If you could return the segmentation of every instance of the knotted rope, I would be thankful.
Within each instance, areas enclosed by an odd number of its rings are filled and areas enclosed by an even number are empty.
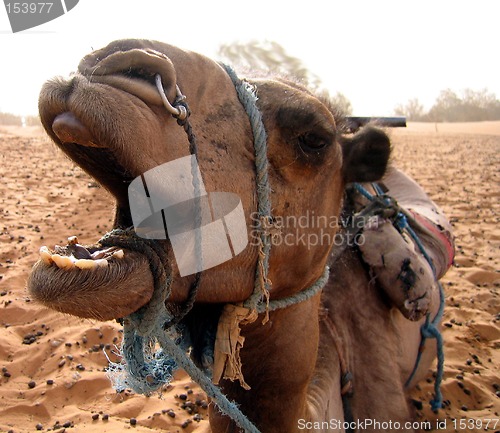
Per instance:
[[[170,295],[171,278],[167,271],[169,264],[166,251],[163,246],[154,241],[137,237],[133,229],[115,229],[103,236],[99,242],[103,246],[115,246],[138,252],[144,255],[148,260],[154,283],[154,293],[148,304],[123,319],[124,334],[121,351],[125,364],[110,363],[107,373],[117,391],[129,387],[138,393],[149,394],[172,379],[173,372],[176,368],[176,362],[163,351],[154,352],[154,346],[160,334],[164,334],[163,324],[172,319],[170,313],[166,310],[165,302]]]
[[[115,229],[105,234],[98,242],[104,247],[114,247],[124,248],[138,252],[144,255],[148,260],[154,283],[154,290],[153,295],[146,308],[143,308],[130,315],[128,320],[136,329],[138,334],[144,336],[149,335],[154,328],[158,316],[163,310],[165,301],[170,295],[170,288],[171,280],[166,268],[169,267],[167,255],[167,250],[160,244],[154,241],[138,237],[133,229]]]

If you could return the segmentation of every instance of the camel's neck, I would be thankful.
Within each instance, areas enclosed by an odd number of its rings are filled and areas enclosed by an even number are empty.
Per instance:
[[[223,390],[261,431],[268,433],[297,432],[326,432],[341,431],[344,414],[341,395],[341,373],[339,351],[352,369],[356,370],[353,360],[351,346],[356,343],[349,327],[352,318],[346,317],[347,306],[362,298],[367,280],[363,277],[364,271],[355,255],[348,254],[333,266],[330,280],[322,294],[302,303],[271,313],[269,322],[262,326],[262,317],[241,329],[246,341],[240,355],[245,380],[252,388],[247,392],[236,382],[222,381]],[[214,408],[211,414],[212,433],[239,431],[229,419],[221,416]],[[354,406],[359,406],[360,402],[353,399]]]
[[[316,366],[314,375],[308,387],[307,400],[307,408],[306,417],[302,420],[298,420],[302,427],[301,431],[323,431],[328,432],[345,431],[337,428],[336,421],[341,422],[344,420],[344,409],[341,396],[341,370],[337,348],[333,341],[333,338],[338,338],[338,335],[332,336],[331,331],[336,332],[325,321],[330,319],[323,318],[320,322],[320,341]],[[340,351],[344,348],[339,347]]]
[[[241,353],[242,369],[245,380],[250,386],[252,390],[246,391],[241,388],[238,382],[221,381],[222,388],[229,398],[236,401],[244,413],[263,431],[271,433],[290,432],[298,431],[297,420],[309,418],[307,406],[307,393],[309,384],[314,373],[318,349],[319,337],[318,311],[320,298],[316,296],[308,301],[271,313],[270,319],[266,324],[262,325],[262,315],[253,323],[244,327],[241,334],[245,336],[245,343]],[[211,415],[212,432],[226,432],[230,422],[213,411]]]

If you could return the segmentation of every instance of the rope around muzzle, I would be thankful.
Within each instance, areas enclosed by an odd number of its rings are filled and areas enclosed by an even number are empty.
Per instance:
[[[124,333],[121,351],[125,363],[114,363],[109,360],[107,374],[117,392],[129,388],[138,393],[149,395],[171,381],[175,370],[182,367],[217,406],[222,413],[231,417],[247,433],[261,433],[239,409],[237,405],[229,400],[204,372],[197,367],[186,353],[189,348],[185,346],[181,336],[172,328],[165,330],[164,324],[171,321],[171,316],[165,306],[165,301],[170,293],[171,277],[164,278],[166,253],[155,242],[138,237],[133,230],[115,229],[104,236],[99,242],[104,246],[117,246],[140,252],[148,258],[154,281],[154,293],[150,303],[123,319]],[[155,352],[155,344],[161,347]]]
[[[164,246],[155,241],[138,237],[133,228],[127,229],[115,229],[105,234],[98,242],[104,247],[111,247],[113,246],[130,250],[140,253],[148,259],[150,270],[153,277],[154,285],[153,295],[146,308],[142,308],[127,317],[123,322],[132,324],[140,336],[147,336],[152,332],[157,322],[157,317],[163,312],[165,302],[171,294],[171,269],[166,250]]]

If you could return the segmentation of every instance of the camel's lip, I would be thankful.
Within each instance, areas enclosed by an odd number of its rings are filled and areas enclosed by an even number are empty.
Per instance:
[[[105,85],[109,86],[117,90],[124,92],[137,98],[148,104],[159,106],[163,106],[163,102],[159,92],[155,84],[154,74],[144,75],[135,75],[130,72],[128,73],[105,75],[93,75],[89,77],[85,76],[90,84]]]
[[[52,250],[45,246],[40,249],[40,258],[33,268],[28,281],[28,289],[35,300],[52,309],[76,316],[101,320],[115,319],[130,314],[148,302],[153,292],[153,283],[147,259],[141,254],[130,250],[114,247],[104,247],[98,244],[82,246],[72,236],[66,246],[55,246]]]
[[[94,147],[106,147],[98,142],[87,126],[82,123],[72,112],[68,111],[56,116],[52,123],[52,129],[54,133],[63,145],[73,143],[83,146]]]
[[[88,125],[78,114],[73,111],[79,112],[80,108],[68,100],[64,101],[66,106],[66,110],[55,115],[50,126],[52,131],[63,145],[73,143],[83,146],[91,147],[106,148],[107,146],[105,142],[99,139],[102,132],[93,125]],[[87,85],[108,86],[116,91],[123,92],[134,98],[138,98],[145,103],[162,107],[163,103],[161,97],[157,89],[151,81],[152,78],[147,79],[146,77],[115,74],[116,75],[94,76],[90,77],[79,75],[72,78],[70,82],[77,80],[84,80]]]

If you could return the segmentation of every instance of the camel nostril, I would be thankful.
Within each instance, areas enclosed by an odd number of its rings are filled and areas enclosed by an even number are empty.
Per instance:
[[[75,143],[83,146],[94,147],[101,147],[86,126],[70,112],[66,112],[58,115],[54,120],[52,124],[52,129],[55,134],[63,144],[68,143]]]

